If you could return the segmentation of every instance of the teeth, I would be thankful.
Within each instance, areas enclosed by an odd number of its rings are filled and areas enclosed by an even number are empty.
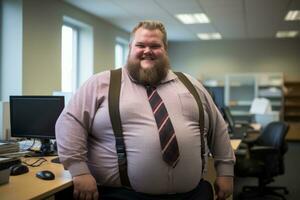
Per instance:
[[[153,60],[153,58],[149,57],[144,57],[143,60]]]

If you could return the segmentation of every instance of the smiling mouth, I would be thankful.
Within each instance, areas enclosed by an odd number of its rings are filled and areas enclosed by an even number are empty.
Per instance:
[[[141,61],[142,60],[152,60],[150,61],[155,60],[153,57],[142,57]]]

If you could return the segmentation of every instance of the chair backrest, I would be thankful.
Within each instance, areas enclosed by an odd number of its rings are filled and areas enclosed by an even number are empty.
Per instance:
[[[276,122],[272,122],[267,125],[258,139],[258,143],[261,145],[267,146],[271,146],[277,149],[281,150],[282,153],[284,153],[285,143],[285,137],[288,131],[289,126],[286,123],[278,121]]]
[[[222,110],[222,111],[224,115],[225,121],[227,122],[229,127],[229,131],[230,133],[234,132],[235,124],[235,122],[232,115],[230,110],[229,107],[225,106],[227,107],[223,107]]]
[[[280,155],[277,156],[280,156],[275,158],[269,157],[266,158],[265,162],[267,162],[266,166],[268,166],[268,172],[264,174],[267,176],[274,176],[285,173],[284,172],[284,155],[287,151],[288,147],[287,143],[285,140],[285,138],[289,128],[288,124],[281,122],[277,121],[279,122],[272,122],[267,125],[258,139],[258,145],[268,146],[272,146],[274,148],[279,150]]]

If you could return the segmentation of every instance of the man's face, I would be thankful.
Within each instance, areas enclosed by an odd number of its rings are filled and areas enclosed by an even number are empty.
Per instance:
[[[154,85],[159,83],[166,75],[168,71],[169,67],[169,62],[167,52],[162,39],[163,35],[161,31],[156,29],[155,30],[151,30],[140,28],[135,31],[133,42],[130,45],[130,47],[127,64],[129,72],[134,79],[143,84],[147,84]]]
[[[146,69],[151,68],[165,57],[167,57],[166,49],[165,48],[162,40],[163,36],[163,34],[158,30],[149,30],[141,28],[140,28],[134,33],[134,38],[130,46],[129,59],[131,59],[135,61],[140,63],[141,68]]]

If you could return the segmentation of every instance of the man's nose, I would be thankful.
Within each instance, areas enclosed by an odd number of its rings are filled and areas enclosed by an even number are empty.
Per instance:
[[[144,53],[152,53],[153,52],[151,48],[152,47],[147,46],[146,48],[145,46]]]

